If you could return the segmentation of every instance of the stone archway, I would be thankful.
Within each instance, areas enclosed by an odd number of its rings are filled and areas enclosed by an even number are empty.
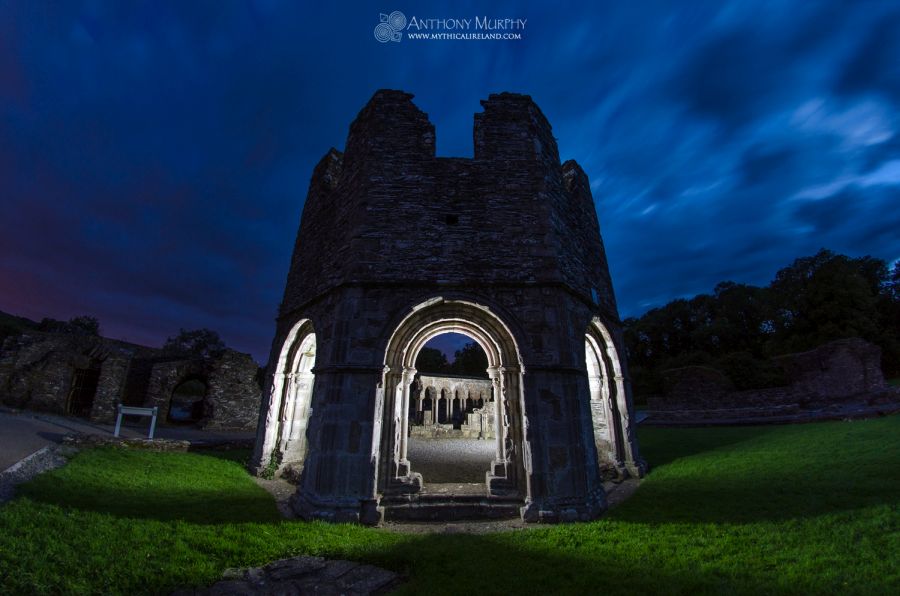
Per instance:
[[[302,468],[308,447],[307,434],[315,377],[313,370],[316,357],[316,338],[311,322],[304,318],[296,323],[287,336],[280,351],[276,369],[270,381],[269,398],[264,423],[260,425],[257,434],[257,445],[254,460],[260,462],[260,467],[276,466],[279,473],[290,467],[297,474]]]
[[[172,390],[168,401],[165,418],[168,422],[178,424],[196,424],[204,418],[207,408],[208,380],[203,376],[195,374],[189,374],[180,380]]]
[[[486,476],[486,492],[488,497],[513,497],[525,499],[530,495],[525,458],[530,451],[525,443],[522,380],[523,371],[519,349],[510,328],[487,307],[470,301],[435,298],[418,305],[402,320],[389,339],[385,355],[382,383],[379,388],[375,438],[378,442],[372,449],[379,459],[376,487],[379,493],[386,495],[418,493],[422,487],[422,476],[410,468],[407,453],[409,431],[408,426],[409,388],[416,373],[414,365],[420,350],[432,337],[449,332],[465,335],[480,345],[488,359],[488,373],[497,397],[496,434],[497,440],[495,457]]]
[[[590,391],[590,407],[597,455],[601,466],[614,468],[620,474],[626,472],[636,477],[642,477],[646,471],[646,465],[638,454],[634,434],[632,405],[630,391],[616,344],[607,327],[599,318],[595,317],[589,325],[585,337],[585,355]]]

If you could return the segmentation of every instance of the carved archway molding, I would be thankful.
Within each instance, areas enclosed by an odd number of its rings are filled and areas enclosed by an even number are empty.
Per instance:
[[[290,444],[299,440],[298,457],[302,457],[305,450],[305,434],[312,391],[313,375],[311,368],[305,361],[310,350],[315,350],[315,335],[312,323],[309,319],[300,319],[292,327],[283,341],[275,369],[267,383],[269,389],[266,395],[266,414],[258,428],[254,459],[258,472],[269,465],[273,454],[282,454],[291,449]],[[296,397],[299,391],[303,392],[303,403],[297,403]],[[288,460],[280,463],[293,463]]]
[[[522,378],[524,372],[520,353],[511,329],[486,306],[463,300],[451,300],[438,297],[419,304],[400,322],[387,343],[382,380],[377,392],[372,456],[377,460],[375,490],[383,495],[418,493],[422,486],[422,476],[411,469],[407,458],[408,414],[411,385],[416,373],[415,362],[420,351],[429,340],[440,334],[451,332],[462,334],[474,340],[484,351],[488,359],[488,374],[493,385],[497,404],[496,426],[497,446],[494,460],[486,477],[486,496],[530,498],[530,492],[526,469],[531,469],[527,457],[531,454],[525,441],[525,423]]]
[[[610,461],[616,468],[635,477],[642,477],[646,473],[647,465],[639,455],[634,434],[634,416],[630,383],[624,372],[617,345],[606,324],[598,317],[594,317],[588,327],[586,334],[586,357],[592,401],[601,399],[606,414],[611,446]]]

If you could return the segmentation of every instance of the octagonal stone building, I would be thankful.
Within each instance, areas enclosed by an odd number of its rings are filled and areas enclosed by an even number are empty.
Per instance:
[[[604,475],[643,475],[645,468],[634,438],[631,396],[619,318],[588,177],[574,160],[561,164],[550,124],[529,96],[504,93],[489,96],[474,122],[474,159],[435,157],[435,128],[406,92],[380,89],[352,122],[344,153],[331,148],[314,169],[298,233],[270,357],[252,469],[296,475],[300,484],[290,504],[301,517],[377,524],[382,518],[435,519],[521,515],[525,521],[548,522],[591,519],[605,510]],[[483,486],[459,495],[446,486],[434,489],[407,458],[410,395],[417,354],[429,339],[446,332],[462,333],[478,343],[487,355],[496,408],[496,452]]]

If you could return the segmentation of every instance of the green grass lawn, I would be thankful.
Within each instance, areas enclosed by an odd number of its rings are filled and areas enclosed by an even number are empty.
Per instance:
[[[653,471],[632,498],[600,521],[489,535],[402,535],[356,526],[282,521],[270,496],[252,482],[239,463],[246,454],[165,454],[105,449],[82,452],[63,468],[44,475],[22,488],[18,499],[0,508],[0,591],[15,593],[163,593],[179,587],[212,583],[226,567],[246,566],[303,553],[366,561],[405,573],[410,578],[400,593],[458,594],[727,593],[900,593],[900,416],[869,420],[786,426],[689,429],[640,429],[639,438]]]

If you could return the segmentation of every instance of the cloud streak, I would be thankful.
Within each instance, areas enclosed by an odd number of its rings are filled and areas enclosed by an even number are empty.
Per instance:
[[[33,317],[98,315],[105,333],[157,345],[181,327],[212,327],[231,345],[265,360],[311,169],[328,147],[343,145],[349,123],[377,88],[408,89],[436,125],[439,155],[472,155],[471,118],[487,94],[505,90],[532,94],[553,124],[563,158],[578,159],[590,176],[622,314],[631,316],[676,297],[709,290],[722,279],[762,284],[791,259],[824,247],[850,254],[899,259],[900,145],[898,130],[900,13],[892,3],[679,3],[560,5],[494,3],[491,15],[528,19],[524,40],[515,42],[440,42],[379,44],[371,34],[379,12],[368,4],[310,8],[275,0],[217,4],[214,11],[202,3],[3,2],[0,12],[0,309]],[[402,3],[392,7],[419,16],[465,17],[486,12],[483,3]]]

